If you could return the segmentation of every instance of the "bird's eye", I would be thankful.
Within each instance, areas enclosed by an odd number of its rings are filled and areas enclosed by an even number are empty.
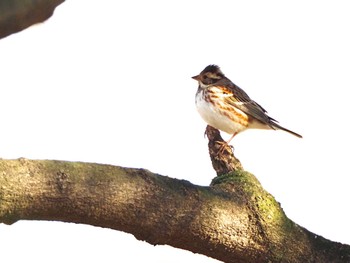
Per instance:
[[[209,76],[205,75],[203,77],[204,80],[208,79],[208,77]]]

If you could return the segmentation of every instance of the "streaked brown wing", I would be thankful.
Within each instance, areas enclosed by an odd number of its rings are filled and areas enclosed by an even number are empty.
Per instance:
[[[231,105],[239,109],[248,115],[258,120],[271,126],[272,125],[272,121],[277,121],[270,117],[266,114],[267,112],[264,108],[250,98],[243,90],[226,78],[225,81],[223,78],[223,83],[218,83],[215,85],[222,85],[226,87],[232,92],[232,96],[226,97],[226,102]]]

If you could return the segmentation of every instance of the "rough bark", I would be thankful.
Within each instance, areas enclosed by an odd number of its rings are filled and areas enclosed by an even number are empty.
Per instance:
[[[165,244],[203,254],[227,262],[350,262],[350,247],[345,245],[327,240],[304,229],[287,218],[277,201],[264,190],[253,175],[243,170],[237,170],[214,179],[210,187],[196,186],[187,181],[174,179],[149,172],[143,169],[135,169],[88,163],[40,160],[17,159],[19,160],[0,160],[0,222],[11,224],[19,220],[51,220],[89,224],[132,233],[137,239],[146,241],[152,244]]]
[[[20,31],[36,23],[42,22],[49,18],[53,13],[55,8],[65,0],[0,0],[0,38],[3,38],[9,35]]]

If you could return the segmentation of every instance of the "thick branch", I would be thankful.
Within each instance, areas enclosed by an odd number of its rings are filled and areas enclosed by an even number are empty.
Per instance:
[[[52,161],[35,161],[20,159],[20,160],[0,160],[0,221],[10,224],[22,219],[35,220],[54,220],[81,223],[110,228],[131,233],[138,239],[154,244],[165,244],[203,254],[227,262],[350,262],[350,246],[332,242],[309,232],[289,220],[273,197],[264,191],[254,176],[246,172],[239,171],[219,177],[214,181],[212,187],[204,187],[196,186],[186,181],[173,179],[152,173],[142,169],[130,169],[99,164]]]
[[[19,0],[0,0],[0,38],[3,38],[9,35],[20,31],[36,23],[42,22],[49,18],[53,13],[55,8],[65,0],[25,0],[27,1]]]

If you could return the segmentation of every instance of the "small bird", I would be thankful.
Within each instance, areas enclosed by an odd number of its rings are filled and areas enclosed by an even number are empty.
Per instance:
[[[254,101],[240,88],[224,75],[217,65],[208,65],[198,76],[191,77],[199,82],[199,86],[195,97],[197,109],[202,118],[211,126],[232,135],[232,137],[227,141],[227,145],[232,140],[235,135],[247,129],[277,129],[285,131],[302,139],[302,136],[294,132],[279,125],[276,120],[268,116],[267,112],[264,108]]]

